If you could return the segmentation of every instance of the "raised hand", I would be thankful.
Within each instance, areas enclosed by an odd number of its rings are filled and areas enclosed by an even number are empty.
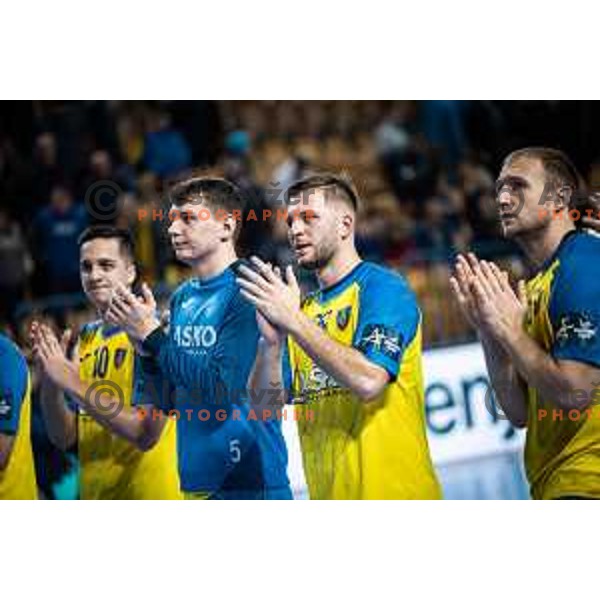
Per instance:
[[[455,267],[455,276],[450,278],[450,282],[452,290],[466,320],[475,328],[479,330],[481,327],[480,318],[476,301],[472,288],[472,284],[475,278],[475,275],[469,261],[462,255],[458,255],[457,261]],[[477,260],[473,254],[473,260]]]
[[[241,294],[255,306],[264,319],[259,325],[262,333],[267,335],[270,340],[275,340],[273,328],[286,333],[294,317],[300,310],[300,290],[291,265],[286,268],[284,281],[279,270],[275,270],[270,264],[265,263],[257,257],[251,257],[255,270],[244,266],[240,266],[237,281],[241,289]],[[266,325],[271,325],[271,331]]]
[[[499,341],[522,330],[527,307],[527,302],[524,281],[519,281],[517,294],[510,285],[508,274],[497,267],[494,263],[477,259],[475,255],[471,253],[466,257],[460,255],[457,260],[456,271],[456,276],[451,278],[451,285],[458,302],[465,316],[472,325],[481,333],[492,337]]]
[[[74,361],[70,361],[66,356],[66,352],[69,340],[71,336],[71,331],[67,329],[61,336],[60,341],[48,325],[34,321],[31,326],[30,331],[30,337],[33,349],[34,358],[41,369],[44,376],[48,378],[51,382],[60,387],[65,387],[69,376],[78,375],[78,366]]]
[[[485,261],[481,261],[478,271],[472,285],[473,292],[475,297],[482,330],[501,343],[522,332],[527,309],[527,300],[524,280],[519,281],[516,294],[510,284],[508,275],[500,270],[495,264]]]
[[[156,302],[149,287],[144,283],[141,288],[141,297],[135,295],[122,284],[116,285],[108,308],[104,315],[105,320],[121,326],[134,342],[141,342],[153,331],[161,326],[157,315]]]

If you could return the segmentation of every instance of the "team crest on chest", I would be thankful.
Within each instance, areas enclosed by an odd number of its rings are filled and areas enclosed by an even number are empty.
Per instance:
[[[336,318],[336,322],[338,329],[343,330],[347,327],[349,323],[352,310],[352,306],[346,306],[338,311]]]

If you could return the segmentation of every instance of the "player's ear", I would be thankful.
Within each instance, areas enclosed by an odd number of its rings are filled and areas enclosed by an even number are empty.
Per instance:
[[[339,233],[342,239],[346,239],[351,236],[354,230],[354,224],[355,218],[353,214],[349,212],[344,212],[341,216],[338,227]]]
[[[133,286],[134,283],[137,277],[137,269],[136,265],[132,262],[131,261],[128,265],[127,270],[127,281],[129,286]]]
[[[568,209],[570,204],[571,197],[573,193],[573,188],[568,185],[563,185],[558,188],[557,193],[557,197],[559,204],[559,208],[563,208]]]
[[[231,211],[223,221],[224,236],[221,241],[227,241],[233,238],[236,226],[236,222],[232,214]]]

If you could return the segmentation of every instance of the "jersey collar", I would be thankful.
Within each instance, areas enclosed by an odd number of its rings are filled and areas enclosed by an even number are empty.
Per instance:
[[[318,293],[323,301],[339,293],[355,280],[356,276],[366,263],[364,261],[360,261],[354,268],[339,280],[333,284],[319,289]]]
[[[579,232],[576,228],[566,233],[562,238],[559,243],[557,247],[550,257],[545,260],[539,268],[533,270],[533,275],[536,275],[545,271],[550,267],[566,246]]]

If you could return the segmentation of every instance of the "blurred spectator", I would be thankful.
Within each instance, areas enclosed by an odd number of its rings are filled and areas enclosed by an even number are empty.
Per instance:
[[[0,321],[7,321],[16,330],[17,324],[14,318],[15,308],[24,296],[27,281],[28,269],[31,260],[28,254],[25,240],[20,227],[17,222],[12,220],[5,208],[0,207]]]
[[[453,198],[444,197],[437,195],[426,200],[424,209],[423,218],[418,224],[415,233],[416,243],[423,257],[428,260],[441,261],[452,261],[457,250],[465,250],[470,240],[470,229],[460,217],[460,213],[457,211],[456,200],[459,193],[452,189]]]
[[[327,127],[327,115],[321,102],[307,102],[305,109],[306,135],[314,139],[321,139]]]
[[[116,112],[116,128],[120,154],[125,164],[132,165],[141,164],[143,156],[144,146],[144,113],[141,106],[136,102],[122,102]]]
[[[408,150],[411,143],[411,135],[406,126],[407,108],[406,103],[400,103],[392,106],[392,107],[377,127],[374,134],[377,153],[383,159],[389,155],[402,154]]]
[[[468,108],[468,101],[430,100],[421,102],[421,124],[424,135],[430,145],[440,152],[442,163],[448,172],[451,182],[455,183],[457,174],[456,169],[467,147],[467,142],[465,130],[464,116]]]
[[[145,134],[143,163],[144,167],[161,177],[172,177],[191,166],[191,151],[183,135],[171,127],[169,115],[163,111],[154,109],[149,112],[147,130]]]
[[[361,210],[357,219],[356,246],[363,259],[376,262],[383,262],[385,253],[386,240],[390,229],[394,224],[398,210],[397,204],[393,197],[391,197],[385,193],[372,197],[367,206],[361,206]]]
[[[384,172],[397,198],[403,206],[412,212],[419,212],[424,199],[432,193],[435,182],[438,165],[430,153],[422,137],[410,133],[413,126],[409,125],[411,105],[407,102],[393,104],[385,114],[374,134],[376,151]]]
[[[58,181],[72,184],[85,163],[88,147],[94,147],[94,143],[91,139],[91,131],[87,109],[90,103],[89,101],[82,101],[71,100],[67,101],[44,101],[40,103],[39,125],[40,131],[51,132],[56,141],[56,151],[57,161],[61,171]]]
[[[5,208],[17,219],[21,222],[25,222],[29,217],[32,211],[31,174],[25,162],[19,157],[11,140],[7,138],[0,138],[0,200]]]
[[[519,251],[507,240],[502,235],[496,202],[495,185],[494,178],[488,169],[473,158],[469,158],[461,164],[459,171],[460,175],[461,186],[465,196],[465,209],[463,218],[469,225],[472,232],[471,246],[473,251],[483,258],[492,259],[513,255],[520,255]]]
[[[91,135],[96,147],[103,148],[112,156],[116,158],[121,162],[119,155],[120,149],[117,131],[117,121],[116,116],[119,103],[114,101],[90,101],[86,103],[88,124]]]
[[[357,246],[363,259],[397,265],[413,256],[415,252],[414,233],[414,224],[409,216],[401,209],[391,193],[387,191],[381,191],[371,197],[367,205],[362,208],[362,215],[358,217]]]
[[[145,204],[140,197],[127,192],[120,197],[120,210],[114,224],[121,229],[129,229],[134,237],[139,280],[144,281],[152,285],[162,278],[169,258],[171,258],[170,245],[164,234],[168,226],[168,220],[162,220],[153,216],[153,210],[157,210],[161,207],[156,201],[156,197],[152,197],[150,201]]]
[[[192,161],[195,167],[211,166],[217,162],[223,149],[221,117],[217,101],[177,101],[169,104],[169,108],[173,117],[173,123],[185,136],[192,153]]]
[[[56,185],[65,180],[64,171],[60,166],[58,160],[57,140],[52,132],[46,132],[39,135],[36,139],[34,151],[32,183],[34,202],[37,206],[43,206],[49,202],[52,189]]]
[[[152,283],[164,279],[168,265],[174,258],[167,232],[169,221],[154,217],[153,212],[161,210],[166,214],[170,207],[160,196],[159,189],[160,182],[153,173],[147,172],[140,175],[137,181],[137,196],[131,198],[136,202],[129,204],[128,224],[135,238],[136,258],[140,271],[140,276]],[[126,211],[129,203],[125,202],[124,207]]]
[[[251,148],[250,136],[246,131],[239,129],[229,132],[225,139],[225,148],[228,154],[234,157],[242,157],[247,156]]]
[[[310,161],[303,155],[299,153],[289,157],[275,168],[269,180],[269,189],[267,192],[267,203],[274,208],[280,208],[284,206],[284,197],[285,191],[291,184],[307,175],[310,170]]]
[[[93,206],[98,208],[98,215],[94,216],[94,210],[90,215],[91,221],[97,221],[103,224],[108,224],[111,220],[106,217],[118,214],[120,198],[121,193],[131,190],[134,186],[133,169],[128,165],[121,165],[116,169],[111,156],[106,150],[95,150],[90,154],[89,162],[80,178],[79,190],[77,196],[81,200],[91,201]]]
[[[109,153],[104,150],[97,150],[90,155],[89,165],[90,175],[93,180],[106,180],[114,177],[113,166],[112,160]]]
[[[271,219],[265,211],[270,208],[267,202],[264,190],[252,178],[250,172],[250,165],[244,156],[232,154],[225,159],[224,168],[224,176],[238,186],[245,199],[245,208],[240,236],[238,242],[238,250],[241,256],[257,255],[262,256],[265,251],[265,247],[269,242],[276,213],[274,211]],[[253,214],[257,219],[247,218]]]
[[[83,205],[74,203],[72,194],[66,186],[58,185],[52,189],[50,205],[39,212],[32,225],[32,249],[36,262],[36,279],[38,291],[43,294],[74,293],[80,291],[78,237],[88,224],[88,215]]]

